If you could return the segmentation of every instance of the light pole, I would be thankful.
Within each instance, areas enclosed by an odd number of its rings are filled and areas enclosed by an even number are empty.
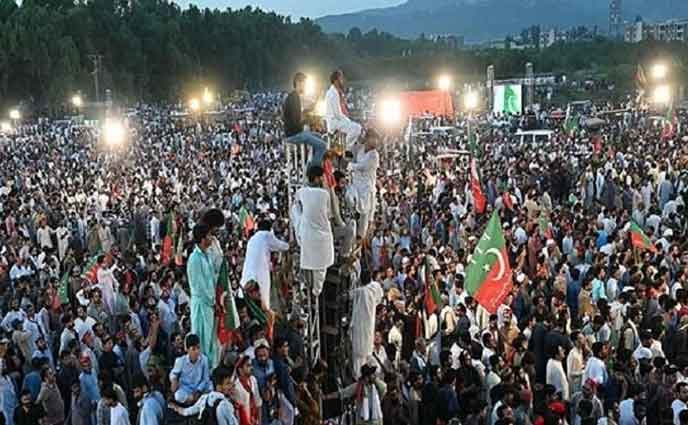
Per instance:
[[[82,97],[78,94],[76,94],[72,97],[71,101],[73,106],[79,110],[83,105],[83,101]]]
[[[467,128],[469,148],[473,145],[472,136],[471,126],[472,112],[478,105],[479,100],[477,92],[469,91],[464,96],[464,108],[468,111],[467,124]]]
[[[203,101],[206,106],[210,106],[213,102],[215,98],[214,94],[206,87],[204,90],[203,97]]]
[[[442,91],[449,91],[451,88],[452,84],[452,80],[450,76],[448,75],[442,75],[438,78],[437,83],[437,88]]]

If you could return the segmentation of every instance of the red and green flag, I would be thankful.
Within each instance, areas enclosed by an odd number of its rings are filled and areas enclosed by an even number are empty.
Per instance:
[[[466,289],[489,313],[494,314],[507,296],[511,293],[512,285],[512,274],[503,233],[499,216],[495,210],[485,230],[474,251],[466,273]]]
[[[632,246],[642,249],[650,250],[650,252],[657,253],[657,248],[651,241],[641,228],[635,221],[631,221],[630,232]]]
[[[243,205],[239,212],[239,220],[241,228],[245,237],[247,237],[253,229],[255,225],[254,220],[251,214]]]
[[[437,308],[441,305],[441,298],[439,290],[437,284],[433,278],[428,278],[426,281],[425,288],[424,301],[427,314],[429,315],[435,312]]]
[[[487,200],[481,188],[479,176],[477,170],[476,160],[474,157],[471,161],[470,176],[471,187],[473,199],[474,208],[477,214],[481,214],[485,212]]]
[[[98,258],[102,255],[99,253],[91,257],[91,258],[83,269],[83,273],[81,277],[87,280],[91,283],[97,283],[97,272],[99,268]]]

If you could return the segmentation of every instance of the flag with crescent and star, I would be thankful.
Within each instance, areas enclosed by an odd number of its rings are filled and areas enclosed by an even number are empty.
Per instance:
[[[466,272],[466,289],[489,313],[494,314],[507,296],[511,293],[512,285],[512,274],[501,224],[498,213],[495,211],[488,223],[484,233],[480,239],[474,251]]]

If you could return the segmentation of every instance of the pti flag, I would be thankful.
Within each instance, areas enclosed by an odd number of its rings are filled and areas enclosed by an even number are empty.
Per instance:
[[[506,245],[499,217],[495,210],[486,228],[474,251],[466,272],[466,289],[489,313],[494,314],[512,289],[512,273],[507,252]]]
[[[482,191],[478,174],[476,162],[475,157],[471,161],[470,178],[472,194],[473,198],[473,202],[476,213],[481,214],[485,211],[486,205],[486,198]]]
[[[657,248],[651,241],[649,238],[635,221],[631,221],[630,232],[632,246],[642,249],[646,249],[652,252],[657,252]]]
[[[426,281],[424,299],[427,314],[433,314],[440,305],[441,307],[441,297],[436,283],[433,278],[428,278]]]

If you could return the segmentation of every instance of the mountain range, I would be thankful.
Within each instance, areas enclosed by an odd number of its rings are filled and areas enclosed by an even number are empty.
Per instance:
[[[364,32],[374,29],[407,38],[414,38],[421,34],[448,34],[463,35],[466,41],[482,41],[519,33],[523,29],[533,25],[540,25],[544,28],[558,27],[562,29],[581,25],[591,26],[596,25],[603,31],[607,31],[609,15],[609,0],[408,0],[401,5],[392,7],[366,10],[348,14],[325,16],[315,21],[327,32],[338,32],[347,33],[352,27],[357,27]],[[622,0],[622,19],[633,22],[638,15],[646,21],[651,21],[675,18],[688,18],[688,0]]]

